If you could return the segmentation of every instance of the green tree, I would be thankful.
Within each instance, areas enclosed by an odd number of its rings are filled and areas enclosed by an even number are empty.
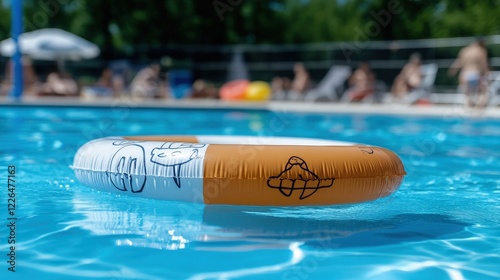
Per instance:
[[[500,0],[494,0],[477,1],[469,0],[459,1],[445,0],[440,3],[438,12],[436,14],[437,17],[436,22],[432,29],[432,37],[450,37],[467,36],[490,35],[498,34],[500,31]]]
[[[116,0],[97,1],[67,0],[42,1],[38,0],[24,0],[24,20],[25,32],[41,28],[54,27],[65,29],[96,43],[105,50],[132,47],[136,48],[180,44],[227,44],[250,43],[301,43],[339,41],[413,39],[422,38],[466,36],[497,34],[500,30],[500,0],[475,1],[471,0],[456,1],[452,0],[314,0],[160,0],[153,1],[133,0],[124,1]],[[10,37],[10,12],[9,1],[0,1],[0,37],[5,38]],[[389,21],[386,13],[391,5],[398,8],[398,13],[391,13]]]
[[[99,45],[120,47],[124,45],[144,45],[151,46],[169,44],[213,44],[240,43],[248,41],[263,42],[278,42],[275,31],[284,25],[277,22],[280,18],[270,9],[267,1],[242,1],[241,4],[224,11],[222,19],[214,5],[215,1],[204,1],[188,0],[178,1],[174,0],[152,1],[128,0],[130,1],[107,0],[109,1],[78,1],[78,11],[71,21],[71,30],[77,34],[90,38]]]
[[[68,30],[69,23],[72,22],[78,4],[78,0],[52,1],[23,0],[23,28],[25,32],[27,32],[43,28],[62,28],[60,29]]]
[[[385,40],[404,39],[418,39],[431,37],[432,29],[436,22],[435,14],[436,10],[439,5],[439,1],[430,0],[397,1],[393,0],[375,0],[370,3],[370,7],[365,13],[365,20],[377,20],[377,16],[388,12],[390,13],[390,19],[385,26],[382,26],[380,34],[375,39]]]
[[[315,0],[306,1],[298,0],[288,0],[286,3],[286,8],[284,12],[286,25],[286,29],[282,31],[285,35],[285,41],[288,43],[297,43],[318,42],[356,40],[356,35],[354,31],[363,27],[363,6],[366,6],[366,1],[361,0],[347,1]]]
[[[2,40],[10,37],[10,8],[5,5],[5,3],[0,1],[0,40]]]

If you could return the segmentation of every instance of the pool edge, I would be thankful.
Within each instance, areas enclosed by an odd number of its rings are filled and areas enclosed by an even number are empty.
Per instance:
[[[286,101],[255,102],[235,101],[231,102],[219,100],[142,100],[138,101],[130,99],[113,99],[109,98],[86,100],[79,98],[67,98],[46,97],[28,99],[18,102],[0,99],[0,107],[8,106],[31,107],[41,106],[58,107],[126,107],[130,108],[201,109],[225,109],[248,110],[266,110],[278,112],[328,113],[355,114],[402,115],[425,116],[457,117],[472,118],[477,117],[500,118],[500,107],[487,107],[483,109],[473,109],[465,107],[463,104],[447,105],[425,105],[389,104],[363,104],[327,103],[310,103]]]

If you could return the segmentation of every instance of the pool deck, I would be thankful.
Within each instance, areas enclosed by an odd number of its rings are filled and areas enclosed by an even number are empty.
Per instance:
[[[450,117],[477,117],[500,118],[500,107],[494,107],[490,106],[482,109],[476,108],[468,108],[461,104],[448,105],[444,104],[417,105],[397,104],[374,104],[362,103],[358,104],[346,103],[316,103],[284,101],[254,102],[232,102],[217,100],[203,100],[199,99],[181,100],[156,100],[152,99],[142,100],[122,99],[102,98],[89,100],[87,99],[63,97],[65,98],[49,97],[24,99],[21,103],[8,100],[4,97],[0,97],[0,106],[37,106],[106,107],[151,108],[158,108],[213,109],[233,109],[256,110],[268,110],[280,112],[301,112],[324,113],[359,114],[407,115],[421,116]]]

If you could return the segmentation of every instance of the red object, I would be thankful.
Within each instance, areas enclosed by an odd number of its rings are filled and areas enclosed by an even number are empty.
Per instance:
[[[419,105],[423,105],[425,106],[433,104],[429,101],[431,100],[425,99],[421,99],[417,101],[416,104]]]
[[[373,94],[373,89],[365,89],[367,90],[354,91],[349,93],[349,96],[352,101],[361,101],[365,98]]]
[[[234,80],[223,85],[220,89],[220,98],[226,100],[240,100],[244,99],[245,93],[245,91],[248,86],[250,82],[247,80]]]

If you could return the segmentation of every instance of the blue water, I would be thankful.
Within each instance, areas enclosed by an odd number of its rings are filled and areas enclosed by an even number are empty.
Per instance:
[[[9,228],[0,226],[0,279],[340,279],[499,279],[500,272],[500,120],[443,115],[438,117],[410,117],[365,115],[314,114],[244,110],[218,110],[94,108],[0,107],[0,137],[1,223],[7,225],[7,167],[13,165],[16,169],[16,229],[15,233],[16,273],[8,272]],[[390,197],[364,204],[323,207],[255,207],[213,206],[143,199],[98,192],[80,185],[69,166],[78,147],[91,139],[114,135],[136,135],[141,134],[199,134],[293,136],[351,141],[387,147],[400,155],[408,173],[400,189]]]

